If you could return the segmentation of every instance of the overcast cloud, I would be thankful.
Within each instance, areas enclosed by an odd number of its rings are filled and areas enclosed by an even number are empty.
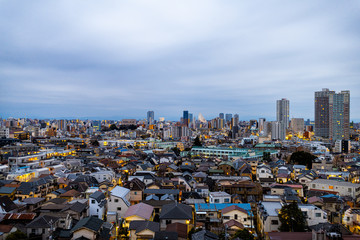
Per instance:
[[[265,117],[274,120],[276,100],[287,97],[290,101],[290,116],[314,119],[314,92],[326,87],[336,91],[351,90],[351,119],[360,120],[360,49],[360,1],[311,0],[213,1],[168,1],[137,0],[121,1],[47,1],[34,1],[0,0],[0,116],[53,118],[66,117],[91,117],[107,119],[144,118],[147,110],[154,110],[156,119],[161,116],[174,120],[179,119],[185,108],[196,115],[201,112],[207,119],[217,116],[219,112],[239,114],[241,119]]]

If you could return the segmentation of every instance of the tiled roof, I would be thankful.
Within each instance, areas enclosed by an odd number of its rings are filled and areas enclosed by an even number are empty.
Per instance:
[[[148,221],[131,221],[129,226],[129,230],[136,230],[136,233],[140,232],[146,229],[150,230],[151,231],[155,232],[159,231],[160,227],[160,224],[156,222]]]
[[[36,216],[36,214],[34,213],[7,213],[3,218],[3,220],[31,220],[35,218]]]
[[[138,203],[140,204],[133,205],[129,207],[124,216],[125,218],[131,216],[138,216],[147,220],[149,220],[150,219],[154,209],[153,207],[147,204],[143,203]]]
[[[45,215],[44,216],[40,216],[25,226],[27,228],[49,228],[53,226],[53,225],[59,218],[53,216],[49,216]]]
[[[236,205],[232,205],[230,206],[225,208],[220,211],[224,214],[234,210],[237,210],[242,212],[246,214],[248,214],[248,212],[244,209]]]
[[[72,229],[71,232],[73,232],[81,228],[86,228],[95,232],[98,232],[100,229],[103,223],[103,220],[100,219],[95,216],[91,216],[91,217],[84,218],[79,221]]]
[[[160,216],[160,219],[192,219],[192,207],[184,204],[180,204],[176,202],[174,203],[168,204],[163,206],[162,209]]]

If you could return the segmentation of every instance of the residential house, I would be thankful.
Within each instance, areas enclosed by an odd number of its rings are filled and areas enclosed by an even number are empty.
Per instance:
[[[144,220],[152,221],[154,216],[154,207],[150,205],[143,203],[138,203],[138,204],[130,206],[126,212],[124,216],[125,222],[125,226],[128,227],[131,222],[134,221],[141,221],[139,220],[146,221]]]
[[[302,211],[306,219],[307,225],[310,226],[316,225],[322,223],[328,222],[327,217],[327,215],[325,211],[311,204],[298,204],[299,209]]]
[[[104,227],[104,221],[95,216],[90,216],[80,220],[71,230],[71,232],[73,235],[71,239],[73,240],[78,239],[109,239],[110,237],[110,229]]]
[[[230,221],[233,220],[239,223],[245,228],[252,229],[254,226],[253,217],[252,213],[236,205],[231,205],[227,207],[222,209],[221,213],[224,225],[225,224]]]
[[[308,186],[309,190],[325,190],[339,192],[337,193],[341,196],[349,196],[353,198],[356,202],[360,197],[360,184],[353,183],[349,182],[340,181],[324,179],[316,179],[308,183]]]
[[[114,212],[116,213],[118,217],[123,217],[130,205],[130,191],[129,189],[118,186],[115,187],[115,188],[110,191],[110,195],[108,199],[107,206],[108,212]]]
[[[155,235],[155,233],[159,231],[160,229],[160,224],[157,222],[148,221],[140,220],[133,220],[135,221],[131,221],[129,226],[130,236],[130,240],[143,239],[154,239]]]
[[[16,187],[7,187],[3,186],[1,187],[0,188],[0,196],[7,196],[11,199],[14,200],[16,191]]]
[[[231,195],[225,192],[210,192],[209,195],[209,203],[230,203],[231,201]]]
[[[1,196],[0,199],[0,213],[16,213],[18,210],[18,208],[16,204],[7,196]]]
[[[260,202],[258,203],[257,212],[257,226],[258,232],[262,235],[260,236],[265,236],[266,233],[271,232],[279,232],[280,222],[278,214],[282,207],[281,203],[273,201],[267,202],[263,201],[265,202]]]
[[[269,166],[265,165],[266,164],[262,164],[257,167],[256,176],[256,178],[259,182],[260,180],[261,179],[273,179],[274,177],[274,176]]]
[[[160,215],[160,228],[162,231],[165,230],[167,225],[176,222],[186,224],[190,226],[194,223],[193,215],[192,211],[192,207],[191,207],[187,205],[175,202],[175,203],[168,204],[163,206]]]
[[[96,216],[100,219],[103,219],[105,215],[106,211],[106,205],[107,201],[105,196],[103,192],[99,191],[95,191],[94,193],[89,196],[89,216]]]
[[[43,240],[49,239],[50,237],[51,231],[57,228],[59,224],[59,218],[57,217],[44,215],[38,217],[29,223],[25,226],[26,232],[27,237],[30,238],[39,237]]]
[[[124,184],[124,187],[130,189],[130,203],[132,204],[136,204],[142,202],[143,198],[143,192],[146,186],[145,183],[144,183],[137,178],[135,178],[131,180]]]

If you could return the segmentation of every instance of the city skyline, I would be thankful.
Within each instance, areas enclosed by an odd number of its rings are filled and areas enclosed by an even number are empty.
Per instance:
[[[240,120],[265,118],[270,121],[276,119],[276,100],[286,97],[290,102],[290,118],[314,119],[314,93],[326,87],[337,92],[348,89],[351,93],[350,121],[360,121],[360,106],[356,103],[360,101],[360,47],[359,43],[360,33],[358,29],[360,2],[347,0],[346,4],[326,1],[309,2],[289,1],[285,3],[281,1],[224,2],[220,1],[184,1],[173,3],[166,1],[110,1],[106,4],[89,0],[86,5],[76,1],[68,2],[33,1],[29,3],[17,1],[5,1],[0,6],[0,25],[2,52],[0,56],[0,117],[50,118],[111,119],[133,118],[145,120],[147,111],[153,110],[157,119],[161,117],[178,121],[185,109],[197,116],[200,112],[207,120],[217,117],[219,113],[239,114]]]

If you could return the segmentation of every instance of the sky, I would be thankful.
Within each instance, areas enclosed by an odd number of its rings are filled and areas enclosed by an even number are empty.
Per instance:
[[[75,0],[51,1],[39,1],[0,0],[0,117],[55,118],[85,118],[102,119],[145,118],[147,110],[154,110],[156,119],[163,117],[169,120],[179,120],[183,110],[188,110],[196,116],[200,113],[207,119],[217,117],[220,112],[238,114],[242,120],[262,118],[275,119],[277,99],[286,98],[290,100],[290,117],[314,118],[314,92],[326,88],[336,91],[351,90],[350,119],[360,122],[360,0],[339,1],[333,0],[264,0],[260,1],[164,0],[81,1]]]

